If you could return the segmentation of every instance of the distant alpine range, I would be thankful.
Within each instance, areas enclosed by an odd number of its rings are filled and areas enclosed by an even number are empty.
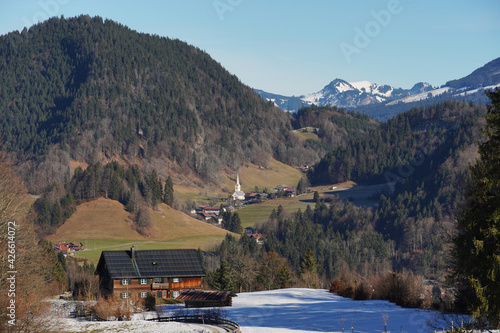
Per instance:
[[[474,100],[481,99],[484,90],[500,87],[500,58],[497,58],[463,78],[449,81],[441,87],[437,87],[425,82],[416,83],[411,89],[396,88],[389,85],[378,84],[367,81],[355,82],[348,82],[338,78],[332,81],[321,90],[315,93],[299,96],[290,97],[271,93],[255,89],[256,92],[264,98],[275,103],[282,110],[294,112],[304,106],[309,106],[313,104],[319,106],[334,106],[352,109],[371,105],[381,107],[396,105],[402,103],[408,108],[408,103],[428,104],[425,102],[435,102],[444,99]]]

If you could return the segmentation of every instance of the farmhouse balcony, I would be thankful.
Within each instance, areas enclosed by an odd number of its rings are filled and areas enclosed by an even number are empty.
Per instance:
[[[169,283],[152,283],[152,285],[151,289],[154,290],[164,290],[169,289]]]

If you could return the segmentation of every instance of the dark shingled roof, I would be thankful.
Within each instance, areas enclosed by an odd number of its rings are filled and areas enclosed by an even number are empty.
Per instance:
[[[144,278],[167,277],[200,277],[205,276],[200,256],[197,250],[191,249],[185,250],[135,250],[134,253],[135,260],[132,260],[132,254],[131,250],[114,251],[103,251],[98,264],[97,271],[102,270],[105,263],[109,275],[112,279],[121,278]]]
[[[229,291],[199,291],[191,290],[189,291],[183,291],[180,295],[175,298],[178,300],[203,301],[219,301],[223,300],[228,296],[234,297],[237,295]]]

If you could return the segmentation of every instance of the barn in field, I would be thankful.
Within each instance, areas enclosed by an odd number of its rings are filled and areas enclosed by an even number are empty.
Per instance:
[[[175,298],[175,299],[184,301],[186,308],[218,307],[232,306],[232,298],[237,295],[229,291],[185,291]]]

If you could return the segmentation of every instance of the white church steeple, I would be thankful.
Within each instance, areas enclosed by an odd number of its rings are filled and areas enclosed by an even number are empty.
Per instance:
[[[241,191],[241,188],[239,180],[239,174],[237,174],[235,189],[235,192],[237,192]]]

